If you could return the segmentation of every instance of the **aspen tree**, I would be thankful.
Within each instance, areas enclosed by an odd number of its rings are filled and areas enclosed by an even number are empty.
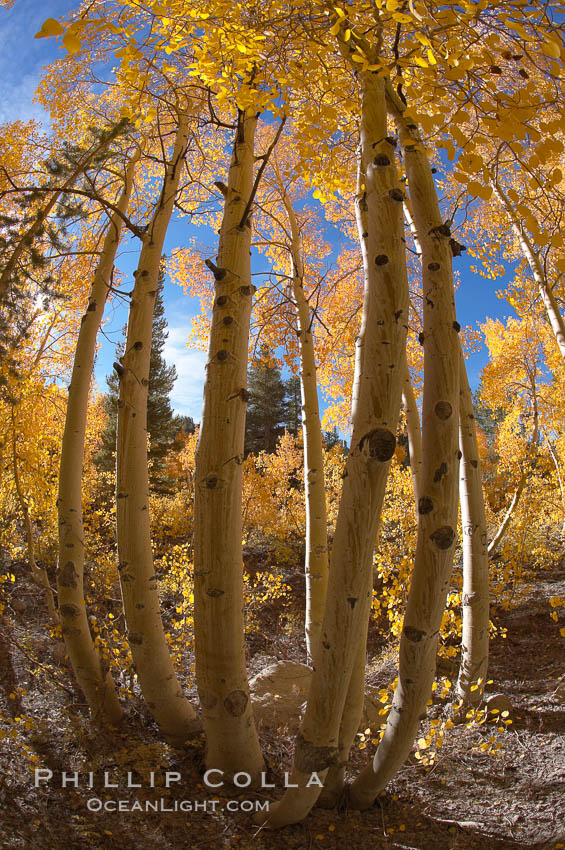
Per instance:
[[[507,531],[513,516],[519,503],[529,476],[531,463],[536,451],[539,432],[539,415],[536,397],[536,392],[533,379],[530,377],[532,388],[533,414],[534,423],[526,458],[515,490],[510,504],[506,511],[502,520],[488,545],[488,554],[490,558],[495,553]]]
[[[492,179],[491,184],[495,196],[507,215],[524,257],[528,263],[532,275],[544,304],[554,336],[564,362],[565,362],[565,321],[561,313],[551,285],[547,279],[543,265],[533,243],[519,219],[508,196],[504,191],[497,180]]]
[[[19,460],[17,450],[17,422],[13,404],[11,409],[12,439],[12,470],[16,494],[23,516],[26,535],[27,552],[33,581],[44,590],[48,609],[51,620],[55,625],[59,625],[59,618],[57,612],[53,593],[46,570],[38,565],[35,556],[32,523],[28,501],[21,483],[19,469]]]
[[[422,466],[423,462],[422,451],[422,441],[420,419],[407,360],[405,360],[405,370],[402,395],[405,412],[408,439],[410,463],[416,508],[417,507],[422,486]]]
[[[306,510],[306,549],[305,564],[306,598],[305,632],[308,660],[315,665],[320,642],[328,579],[327,519],[324,474],[324,455],[317,386],[317,372],[312,325],[313,318],[304,290],[304,268],[299,227],[291,200],[284,186],[279,170],[275,165],[275,170],[279,189],[287,215],[290,229],[290,242],[292,290],[297,313],[300,356],[300,379],[302,406],[302,422],[304,453],[304,475]]]
[[[140,154],[139,149],[127,165],[123,189],[116,205],[117,209],[110,218],[88,299],[88,304],[80,326],[68,395],[67,411],[61,449],[58,498],[59,552],[57,576],[58,598],[62,632],[77,681],[84,693],[93,716],[115,723],[121,718],[121,711],[109,671],[104,671],[100,657],[94,646],[88,622],[84,597],[84,534],[82,504],[82,476],[89,390],[91,382],[98,333],[110,287],[110,282],[117,249],[120,242],[125,214],[130,200],[135,170]]]
[[[206,262],[214,276],[216,295],[213,308],[204,391],[204,403],[196,455],[194,540],[195,648],[198,690],[207,738],[207,766],[232,775],[241,770],[256,778],[264,764],[254,723],[245,663],[243,607],[242,521],[241,504],[247,388],[247,357],[252,296],[250,257],[254,146],[257,117],[238,110],[236,131],[227,185],[222,187],[225,198],[216,263]]]
[[[460,355],[460,380],[459,437],[461,457],[459,488],[463,541],[462,643],[460,669],[457,686],[457,691],[464,705],[477,704],[481,701],[488,662],[489,622],[489,580],[486,517],[473,402],[462,349]],[[415,452],[419,457],[419,474],[414,476],[414,487],[417,507],[422,486],[421,481],[422,447],[418,414],[416,409],[417,422],[412,421],[412,439],[416,441]],[[422,252],[410,206],[405,203],[405,215],[412,233],[417,253],[422,260]],[[412,441],[409,449],[412,457]],[[412,405],[408,400],[407,407]]]
[[[403,401],[405,412],[409,446],[410,462],[416,508],[416,512],[422,484],[421,480],[422,474],[422,442],[420,418],[412,384],[408,360],[405,355],[405,371],[403,389]],[[416,252],[421,263],[422,251],[408,197],[404,203],[404,213],[407,224],[411,232]]]
[[[435,673],[437,643],[451,572],[457,524],[459,354],[458,326],[455,316],[450,228],[442,222],[431,168],[416,124],[404,114],[406,108],[387,80],[387,102],[398,129],[405,158],[405,164],[416,229],[422,252],[422,269],[424,312],[424,327],[421,339],[424,346],[424,390],[422,424],[423,461],[421,494],[418,505],[419,520],[417,551],[400,644],[399,677],[386,727],[372,763],[363,770],[350,788],[350,801],[357,808],[368,808],[404,762],[409,753],[430,694]]]
[[[489,576],[486,517],[482,486],[482,479],[471,390],[469,385],[464,358],[461,352],[460,359],[460,449],[461,453],[460,476],[460,496],[463,543],[462,639],[460,668],[457,686],[457,691],[464,704],[476,704],[481,701],[488,664],[489,630]]]
[[[356,209],[365,273],[365,287],[362,324],[357,343],[352,413],[353,434],[343,476],[344,480],[331,557],[329,581],[319,660],[314,669],[306,711],[297,739],[291,781],[299,786],[288,790],[267,816],[256,818],[276,827],[302,820],[317,800],[321,788],[308,782],[313,771],[324,781],[329,767],[336,766],[335,787],[339,785],[341,754],[349,749],[353,717],[361,717],[362,695],[360,669],[372,593],[372,557],[390,462],[396,446],[396,430],[401,402],[403,357],[408,319],[408,293],[402,215],[403,194],[399,187],[394,160],[394,141],[387,136],[387,120],[383,78],[368,72],[360,75],[362,95],[360,141],[360,176]],[[349,713],[340,730],[346,699]]]
[[[148,380],[150,360],[152,320],[164,240],[178,190],[188,143],[190,114],[179,110],[174,148],[167,163],[160,197],[142,245],[131,299],[126,346],[121,364],[114,364],[120,383],[117,432],[117,515],[118,565],[129,642],[142,693],[154,718],[167,738],[174,743],[181,743],[197,728],[195,711],[182,692],[171,659],[160,613],[158,587],[152,558],[148,500],[149,494],[146,427]]]

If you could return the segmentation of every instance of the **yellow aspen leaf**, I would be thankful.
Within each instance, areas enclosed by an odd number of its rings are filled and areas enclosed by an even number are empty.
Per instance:
[[[420,750],[425,749],[428,747],[428,743],[426,739],[422,737],[422,738],[418,738],[417,745]]]
[[[427,54],[428,61],[430,65],[436,65],[437,61],[431,49],[428,49]]]
[[[416,56],[415,55],[414,60],[418,66],[425,68],[429,67],[429,66],[428,62],[422,57]]]
[[[69,30],[67,30],[63,38],[63,44],[66,49],[70,54],[74,54],[80,51],[81,47],[81,42],[79,38],[73,33]]]
[[[560,58],[561,50],[560,45],[556,42],[552,40],[548,40],[542,47],[543,52],[548,56],[556,59]]]
[[[426,36],[420,33],[415,33],[416,38],[422,45],[427,47],[431,47],[431,43],[430,39]]]
[[[60,22],[53,18],[48,18],[43,23],[39,32],[35,34],[34,38],[41,38],[61,35],[64,31],[64,29]]]

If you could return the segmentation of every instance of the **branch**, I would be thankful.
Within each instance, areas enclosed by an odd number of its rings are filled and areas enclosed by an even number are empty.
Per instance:
[[[251,211],[255,196],[257,192],[262,175],[267,165],[270,156],[279,139],[287,119],[285,115],[281,121],[280,125],[274,138],[266,153],[262,157],[262,163],[257,173],[253,188],[243,213],[239,226],[241,228],[247,224]]]

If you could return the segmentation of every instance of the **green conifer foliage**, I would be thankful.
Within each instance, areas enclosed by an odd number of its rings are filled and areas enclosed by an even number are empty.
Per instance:
[[[174,482],[166,472],[164,461],[167,451],[171,449],[176,435],[183,428],[188,433],[194,430],[194,424],[190,417],[178,417],[173,414],[170,402],[170,395],[177,377],[176,366],[165,363],[163,351],[168,335],[162,293],[164,282],[164,272],[161,271],[153,321],[147,412],[147,429],[150,436],[149,449],[150,491],[158,493],[170,492],[174,486]],[[102,446],[94,461],[101,471],[114,472],[116,461],[116,440],[117,406],[119,394],[118,379],[114,372],[107,379],[108,391],[104,398],[104,406],[108,416],[107,423],[101,435]],[[117,354],[121,357],[124,345],[123,341],[119,344]]]
[[[247,409],[245,447],[245,454],[256,453],[261,451],[272,452],[276,449],[277,439],[284,432],[285,420],[285,385],[281,377],[281,373],[270,357],[270,353],[267,347],[263,345],[258,360],[250,366],[248,374],[248,382],[249,400]]]

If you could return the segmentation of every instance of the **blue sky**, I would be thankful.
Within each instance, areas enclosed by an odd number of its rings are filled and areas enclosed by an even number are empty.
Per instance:
[[[38,105],[33,102],[34,92],[41,75],[42,67],[60,56],[60,50],[55,39],[33,39],[46,17],[57,17],[66,13],[76,5],[72,0],[50,0],[46,3],[35,0],[17,0],[10,11],[0,7],[0,77],[3,81],[3,95],[0,99],[0,122],[34,118],[47,122],[47,117]],[[191,317],[198,307],[195,301],[184,295],[179,288],[167,282],[165,288],[165,306],[169,329],[169,337],[165,349],[165,357],[169,363],[175,363],[179,376],[172,394],[173,406],[178,413],[188,414],[198,421],[201,412],[205,354],[186,346]],[[461,324],[475,326],[487,316],[496,318],[512,312],[508,304],[496,298],[495,289],[504,285],[471,273],[469,258],[456,258],[456,266],[461,272],[461,284],[456,296],[458,319]],[[104,390],[104,378],[111,370],[114,357],[114,343],[120,339],[121,329],[128,317],[125,305],[116,303],[110,310],[96,367],[96,378],[100,388]],[[187,245],[196,237],[200,243],[207,238],[203,230],[195,230],[185,221],[175,221],[169,231],[165,248],[169,252],[176,246]],[[468,366],[471,385],[475,389],[482,368],[486,362],[486,350],[471,356]],[[136,263],[136,254],[131,245],[122,252],[118,264],[130,279]],[[208,241],[213,245],[213,236],[209,234]],[[215,252],[211,247],[210,256]]]

